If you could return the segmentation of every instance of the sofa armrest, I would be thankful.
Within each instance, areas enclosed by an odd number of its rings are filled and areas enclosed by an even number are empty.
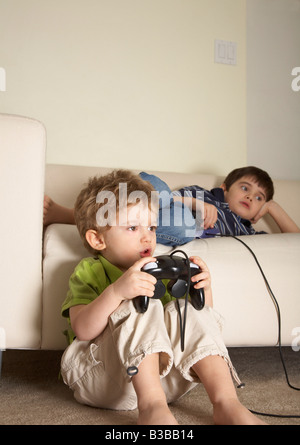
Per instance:
[[[44,126],[38,121],[24,117],[0,114],[0,156],[1,162],[0,189],[2,210],[0,221],[1,245],[1,268],[0,325],[6,332],[6,348],[39,348],[41,340],[41,301],[42,279],[41,269],[42,247],[43,213],[43,199],[45,160],[46,134]]]

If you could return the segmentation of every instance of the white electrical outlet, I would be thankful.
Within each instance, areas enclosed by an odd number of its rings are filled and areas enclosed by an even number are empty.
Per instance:
[[[237,63],[237,44],[234,42],[227,41],[221,40],[215,40],[215,63],[219,63],[232,65],[236,65]]]
[[[4,68],[0,67],[0,92],[5,92],[6,90],[6,73]]]

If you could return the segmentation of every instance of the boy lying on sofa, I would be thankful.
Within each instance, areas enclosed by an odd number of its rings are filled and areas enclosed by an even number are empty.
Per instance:
[[[160,199],[159,218],[156,235],[158,243],[175,246],[182,245],[196,238],[210,237],[220,235],[251,235],[263,232],[256,232],[252,224],[256,222],[267,213],[272,217],[283,233],[300,232],[299,228],[278,203],[272,199],[274,192],[273,182],[268,173],[256,167],[249,166],[236,169],[229,173],[221,186],[208,191],[197,185],[189,186],[172,192],[166,183],[156,176],[141,172],[139,177],[150,182],[161,197],[164,193],[169,199]],[[55,202],[49,196],[44,197],[44,226],[54,223],[74,224],[74,209],[67,208]],[[196,216],[197,202],[204,200],[201,226],[199,226]],[[169,224],[163,224],[163,212],[167,209],[170,215]]]

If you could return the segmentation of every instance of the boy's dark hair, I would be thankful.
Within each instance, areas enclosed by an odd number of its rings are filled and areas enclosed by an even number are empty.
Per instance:
[[[272,200],[274,193],[274,186],[272,180],[267,172],[257,167],[251,166],[239,168],[230,172],[225,179],[224,182],[227,192],[233,183],[237,181],[241,178],[245,176],[251,177],[257,184],[265,190],[266,194],[266,201]]]

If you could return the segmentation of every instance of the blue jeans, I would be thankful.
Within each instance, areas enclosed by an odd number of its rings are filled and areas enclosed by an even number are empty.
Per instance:
[[[139,176],[144,180],[145,180],[151,183],[157,192],[159,192],[159,214],[157,230],[156,229],[157,242],[164,245],[176,246],[185,244],[195,239],[196,227],[196,221],[190,209],[182,203],[178,201],[174,202],[171,191],[167,184],[155,175],[151,175],[142,171]]]

